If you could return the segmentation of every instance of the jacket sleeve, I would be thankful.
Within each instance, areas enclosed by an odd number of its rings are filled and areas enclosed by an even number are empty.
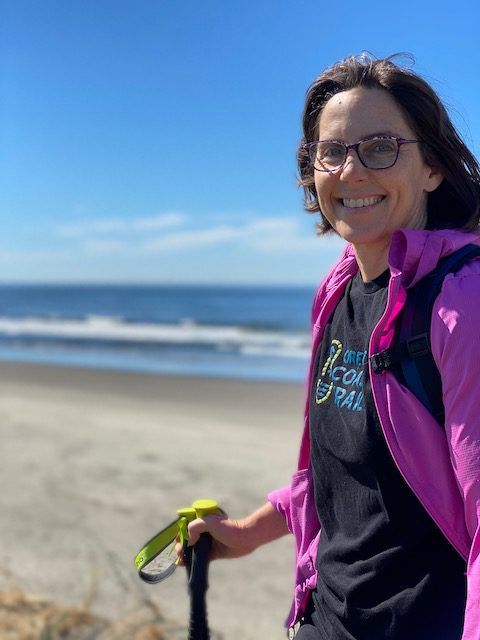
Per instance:
[[[431,337],[432,351],[442,377],[445,412],[445,428],[449,444],[451,460],[464,505],[465,521],[471,540],[471,546],[467,567],[467,599],[462,640],[480,640],[480,261],[475,261],[456,274],[447,276],[432,313]]]
[[[267,497],[269,501],[276,510],[283,515],[286,521],[289,531],[292,532],[291,513],[290,505],[291,503],[291,486],[287,485],[279,489],[270,492]]]

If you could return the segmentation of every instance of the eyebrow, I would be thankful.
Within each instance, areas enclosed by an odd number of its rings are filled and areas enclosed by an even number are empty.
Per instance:
[[[357,139],[361,141],[379,137],[396,137],[403,138],[404,136],[399,135],[398,132],[394,132],[390,130],[386,131],[375,132],[363,136]],[[345,143],[342,139],[338,138],[320,138],[319,141],[335,141]]]

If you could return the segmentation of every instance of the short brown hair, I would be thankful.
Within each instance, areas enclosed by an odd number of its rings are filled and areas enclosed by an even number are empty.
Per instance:
[[[392,62],[393,56],[377,60],[367,53],[359,56],[350,56],[324,71],[312,84],[307,92],[303,117],[303,136],[298,149],[299,183],[305,191],[304,205],[306,210],[313,213],[320,212],[322,219],[318,226],[319,234],[333,230],[330,224],[324,217],[319,207],[314,181],[314,170],[302,145],[317,140],[319,117],[327,101],[337,93],[358,87],[374,88],[386,90],[399,106],[416,135],[424,143],[420,147],[426,163],[439,169],[444,177],[439,187],[427,196],[427,229],[452,228],[477,231],[480,217],[480,167],[475,157],[469,150],[454,126],[443,103],[429,84],[417,74]]]

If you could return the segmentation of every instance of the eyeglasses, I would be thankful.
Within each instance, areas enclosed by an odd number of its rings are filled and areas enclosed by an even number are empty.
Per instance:
[[[355,150],[361,163],[368,169],[386,169],[392,167],[397,161],[400,148],[403,144],[421,142],[417,140],[410,140],[393,136],[380,136],[361,140],[351,146],[335,140],[328,140],[302,144],[303,149],[308,152],[309,160],[315,171],[336,172],[344,166],[350,149]]]

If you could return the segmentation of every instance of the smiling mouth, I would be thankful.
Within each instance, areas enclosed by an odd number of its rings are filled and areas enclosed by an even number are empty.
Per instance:
[[[345,198],[340,198],[339,201],[342,205],[348,208],[360,208],[370,206],[377,204],[383,200],[386,196],[373,196],[366,198],[355,199]]]

